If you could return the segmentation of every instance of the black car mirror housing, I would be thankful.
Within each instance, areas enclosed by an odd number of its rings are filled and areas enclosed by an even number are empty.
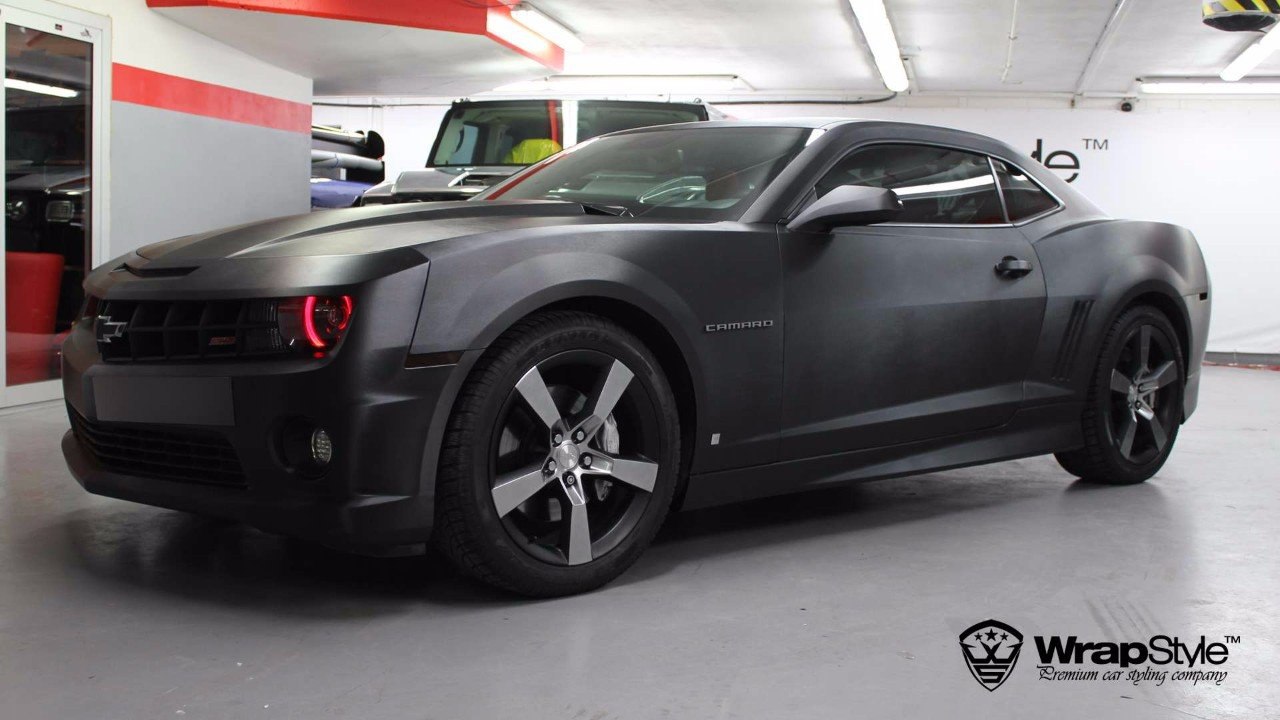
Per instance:
[[[836,227],[873,224],[893,220],[902,211],[902,204],[896,193],[888,189],[865,186],[847,185],[836,187],[808,206],[787,224],[788,230],[804,232],[824,232]]]

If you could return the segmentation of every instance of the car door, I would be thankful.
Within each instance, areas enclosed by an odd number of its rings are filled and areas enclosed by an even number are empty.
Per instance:
[[[815,185],[813,197],[845,184],[885,187],[896,190],[905,208],[896,222],[863,227],[846,227],[819,234],[780,230],[783,265],[785,316],[783,413],[780,451],[781,459],[815,456],[916,441],[995,427],[1008,421],[1023,400],[1023,388],[1043,318],[1046,288],[1032,248],[1021,232],[1008,223],[1001,194],[987,156],[955,149],[915,144],[875,144],[852,151]]]

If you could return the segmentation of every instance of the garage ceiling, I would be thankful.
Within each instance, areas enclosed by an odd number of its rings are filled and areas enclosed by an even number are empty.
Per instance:
[[[587,48],[566,58],[565,73],[616,74],[736,74],[760,92],[795,94],[806,91],[871,94],[884,91],[845,0],[704,0],[695,4],[668,0],[534,0],[537,6],[578,31]],[[1015,0],[885,0],[902,48],[912,56],[913,91],[1059,93],[1074,92],[1087,62],[1117,4],[1115,0],[1019,0],[1017,38],[1007,82],[1001,82]],[[1221,32],[1202,26],[1198,0],[1127,0],[1121,4],[1120,20],[1084,92],[1125,93],[1139,76],[1214,76],[1257,37],[1253,34]],[[1280,75],[1280,53],[1254,73]]]
[[[1082,92],[1112,94],[1132,92],[1136,77],[1193,76],[1212,78],[1256,38],[1256,34],[1218,32],[1200,23],[1199,0],[885,0],[903,52],[911,58],[912,92],[969,93],[1076,93],[1091,55],[1097,55]],[[335,0],[147,0],[151,8],[277,65],[314,78],[317,95],[387,95],[454,96],[482,92],[508,83],[556,72],[483,34],[484,18],[476,20],[481,31],[440,25],[439,20],[506,13],[515,0],[389,0],[377,5],[353,5]],[[531,0],[534,5],[575,30],[587,47],[564,57],[564,73],[598,75],[737,75],[760,96],[877,96],[885,92],[846,0]],[[1280,52],[1256,71],[1255,75],[1280,75]],[[1007,74],[1008,35],[1017,7],[1017,33]],[[359,11],[334,14],[335,7]],[[1103,33],[1114,16],[1113,32]]]

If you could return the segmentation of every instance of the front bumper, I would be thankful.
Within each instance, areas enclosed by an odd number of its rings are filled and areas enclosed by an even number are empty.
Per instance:
[[[389,546],[417,544],[428,540],[432,529],[434,476],[440,431],[460,379],[460,365],[406,369],[406,356],[415,317],[405,312],[404,329],[357,308],[357,318],[339,350],[323,358],[277,358],[175,363],[109,363],[102,360],[88,323],[79,323],[63,347],[63,388],[74,426],[79,418],[109,435],[169,438],[179,432],[225,440],[242,470],[243,483],[214,485],[178,471],[152,472],[115,447],[104,449],[73,429],[63,438],[62,448],[72,474],[89,492],[136,502],[238,520],[267,531],[305,538],[343,549],[376,552]],[[333,460],[318,477],[287,466],[281,451],[282,428],[299,419],[324,428],[333,440]],[[406,299],[386,296],[393,288],[366,292],[366,305],[373,307],[379,293],[388,304]]]
[[[359,552],[378,552],[383,548],[424,542],[430,536],[432,508],[430,496],[358,495],[345,499],[319,496],[304,492],[261,492],[262,483],[254,483],[259,491],[245,491],[116,473],[99,465],[72,432],[68,431],[62,439],[62,450],[73,476],[89,493],[151,505],[240,521],[264,531],[309,539],[332,547]]]

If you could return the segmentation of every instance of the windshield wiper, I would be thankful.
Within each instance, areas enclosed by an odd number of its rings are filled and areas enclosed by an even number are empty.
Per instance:
[[[633,213],[627,208],[623,206],[611,205],[596,203],[578,202],[587,214],[605,215],[619,217],[634,217]]]

